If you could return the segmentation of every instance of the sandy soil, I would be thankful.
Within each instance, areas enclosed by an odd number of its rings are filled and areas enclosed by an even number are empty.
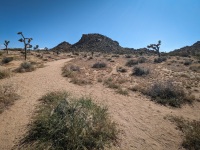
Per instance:
[[[184,116],[184,118],[199,119],[200,109],[200,105],[197,101],[193,106],[184,105],[181,109],[174,109],[156,104],[144,96],[139,93],[130,93],[129,96],[125,96],[117,94],[111,89],[106,88],[101,83],[96,83],[93,85],[80,86],[70,83],[68,79],[61,76],[61,67],[71,59],[64,59],[46,63],[46,67],[40,68],[33,72],[18,74],[10,78],[1,80],[0,84],[12,83],[17,90],[17,92],[21,97],[12,107],[0,114],[0,149],[5,150],[10,150],[14,145],[18,143],[20,139],[27,130],[27,126],[34,112],[36,106],[39,104],[38,99],[47,92],[58,90],[65,90],[71,92],[75,96],[81,96],[90,95],[97,102],[107,106],[111,115],[113,120],[117,123],[121,131],[120,136],[121,141],[120,144],[112,149],[132,150],[137,149],[144,150],[146,149],[151,150],[160,149],[158,150],[167,149],[174,150],[181,149],[182,133],[176,129],[175,125],[168,120],[164,118],[168,115]]]

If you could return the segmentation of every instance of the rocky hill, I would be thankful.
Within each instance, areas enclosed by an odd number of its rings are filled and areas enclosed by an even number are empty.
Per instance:
[[[72,45],[67,42],[63,42],[56,46],[57,47],[52,48],[53,51],[57,51],[57,50],[61,51],[70,52],[82,52],[80,51],[89,52],[93,51],[96,52],[104,52],[109,53],[126,54],[131,54],[129,53],[136,54],[140,54],[138,55],[147,54],[155,54],[155,52],[147,49],[148,48],[133,49],[135,48],[125,48],[121,47],[117,41],[115,41],[108,37],[100,34],[83,34],[80,40],[76,43]]]
[[[100,34],[83,34],[80,40],[76,43],[72,45],[72,49],[73,48],[85,51],[92,51],[109,52],[115,52],[124,51],[124,49],[120,46],[118,42],[113,40],[112,39]]]
[[[71,46],[71,44],[65,41],[59,44],[50,50],[56,51],[58,50],[61,51],[69,51],[69,49]]]
[[[190,46],[186,46],[179,49],[177,49],[171,52],[168,53],[171,55],[185,56],[186,57],[190,55],[195,56],[200,55],[200,41],[197,41],[197,42]]]

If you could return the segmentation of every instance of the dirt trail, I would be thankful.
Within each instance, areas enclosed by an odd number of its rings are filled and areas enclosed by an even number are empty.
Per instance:
[[[199,103],[193,106],[185,106],[181,109],[173,109],[155,104],[143,96],[138,93],[130,93],[130,96],[124,96],[117,94],[111,89],[105,88],[103,85],[99,84],[83,86],[79,86],[69,83],[66,79],[61,76],[61,68],[65,63],[71,59],[66,59],[47,63],[45,68],[41,68],[33,72],[21,74],[18,74],[11,78],[0,81],[0,84],[10,82],[17,87],[19,95],[22,96],[12,107],[0,115],[0,150],[10,150],[20,139],[26,131],[29,122],[37,104],[38,104],[38,100],[41,96],[50,91],[61,90],[65,90],[70,92],[76,96],[89,95],[94,98],[98,102],[107,105],[110,113],[114,121],[118,123],[121,131],[120,138],[122,143],[117,147],[113,147],[113,149],[128,150],[137,149],[144,150],[167,149],[175,150],[180,148],[181,140],[181,132],[175,129],[175,125],[162,118],[169,114],[178,115],[182,115],[194,119],[199,119],[200,109]]]

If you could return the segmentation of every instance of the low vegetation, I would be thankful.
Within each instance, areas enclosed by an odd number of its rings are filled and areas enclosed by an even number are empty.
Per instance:
[[[87,80],[88,79],[82,79],[77,77],[73,77],[70,82],[74,83],[72,84],[83,85],[92,84],[92,82]]]
[[[133,67],[133,66],[138,64],[138,60],[134,59],[130,59],[132,60],[128,60],[125,65],[129,67]]]
[[[27,134],[21,142],[21,147],[27,149],[46,149],[46,148],[55,150],[58,149],[103,149],[108,146],[112,144],[117,142],[118,131],[115,123],[111,121],[108,115],[108,111],[106,107],[100,106],[92,102],[90,98],[82,98],[75,100],[70,98],[68,93],[64,92],[51,92],[42,97],[41,100],[42,104],[38,108],[37,114],[33,117],[33,121],[29,128]]]
[[[30,62],[24,62],[19,65],[21,66],[17,68],[16,71],[17,72],[21,73],[34,71],[36,69],[34,65]]]
[[[200,64],[194,64],[196,65],[192,65],[188,68],[191,70],[195,72],[200,73]]]
[[[109,78],[104,81],[104,85],[105,85],[109,88],[115,89],[119,89],[120,87],[118,84],[114,83],[114,81],[110,78]]]
[[[173,107],[180,107],[182,104],[187,103],[192,103],[194,99],[195,98],[191,96],[187,96],[187,95],[184,91],[180,86],[174,84],[174,83],[170,81],[167,81],[163,82],[157,82],[155,83],[149,88],[144,92],[148,95],[151,96],[152,100],[160,104],[165,105],[169,105]]]
[[[3,79],[11,76],[11,71],[7,69],[0,69],[0,79]]]
[[[139,57],[138,59],[138,63],[144,63],[148,60],[144,57]]]
[[[80,68],[79,70],[77,66],[75,67],[69,67],[67,64],[63,66],[65,67],[62,68],[62,75],[65,77],[71,78],[74,77],[75,72],[80,71]],[[74,69],[75,68],[77,69]]]
[[[2,64],[6,64],[12,61],[13,61],[14,58],[12,57],[4,57],[2,60]]]
[[[154,63],[160,63],[166,61],[168,59],[165,57],[159,57],[154,59]]]
[[[93,64],[92,68],[105,68],[107,66],[106,63],[102,62],[98,62],[94,64]]]
[[[149,73],[149,69],[144,68],[137,66],[133,68],[132,76],[133,75],[138,76],[142,76],[150,74]]]
[[[15,100],[19,99],[19,97],[16,93],[15,90],[12,85],[0,85],[0,113],[1,113],[10,106],[13,105]]]
[[[119,72],[123,73],[127,72],[127,69],[122,67],[118,67],[120,68],[117,68],[117,72]]]
[[[184,119],[181,117],[170,117],[170,120],[174,122],[177,126],[179,130],[181,130],[184,134],[184,139],[182,145],[185,149],[190,150],[199,150],[200,148],[200,121],[194,121],[196,120],[190,121],[188,121]]]
[[[119,94],[126,96],[130,95],[129,94],[127,89],[119,88],[118,88],[116,92]]]

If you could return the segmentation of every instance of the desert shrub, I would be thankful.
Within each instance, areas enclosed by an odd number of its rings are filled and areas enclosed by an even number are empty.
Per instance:
[[[24,72],[30,72],[35,70],[35,68],[33,64],[29,62],[24,62],[19,65],[21,66],[17,68],[16,71],[17,72],[23,73]]]
[[[69,77],[70,78],[74,77],[76,72],[80,72],[80,68],[77,66],[73,65],[69,66],[67,64],[63,66],[62,71],[62,75],[65,77]]]
[[[173,121],[174,121],[180,131],[181,130],[184,134],[184,139],[182,145],[185,149],[190,150],[199,150],[200,148],[200,121],[192,120],[194,121],[188,121],[184,119],[181,117],[171,117],[170,120]]]
[[[126,56],[125,54],[125,58],[132,58],[132,55],[127,54]]]
[[[0,69],[0,79],[4,79],[5,78],[10,77],[11,73],[10,70],[6,69]]]
[[[134,67],[133,70],[132,75],[138,76],[142,76],[150,74],[149,73],[149,69],[142,68],[138,66]]]
[[[93,64],[92,68],[105,68],[107,66],[106,63],[102,62],[98,62],[94,64]]]
[[[151,96],[152,100],[160,104],[165,105],[169,105],[173,107],[179,107],[184,103],[192,103],[193,99],[188,99],[188,97],[181,87],[178,86],[174,84],[170,81],[167,81],[163,82],[158,82],[154,83],[151,87],[147,89],[146,94],[149,94],[147,95]]]
[[[168,59],[165,57],[159,57],[154,59],[154,63],[160,63],[166,61]]]
[[[38,108],[37,112],[33,118],[33,122],[29,125],[29,130],[26,135],[21,141],[21,147],[27,149],[46,149],[46,148],[54,150],[59,149],[67,149],[71,150],[80,149],[80,150],[87,149],[104,149],[104,147],[109,146],[113,143],[117,142],[118,131],[115,123],[111,121],[108,115],[108,111],[106,107],[100,106],[92,102],[90,98],[82,98],[75,100],[70,98],[66,92],[52,92],[42,97],[41,100],[42,104]]]
[[[128,60],[125,65],[129,67],[131,67],[138,64],[138,60],[134,59],[130,59],[132,60]]]
[[[127,72],[127,69],[122,67],[118,67],[120,68],[117,68],[117,72],[122,72],[123,73]]]
[[[144,63],[148,60],[144,57],[139,57],[138,60],[139,63]]]
[[[115,54],[110,57],[114,57],[118,58],[120,56],[117,54]]]
[[[89,60],[93,59],[93,57],[91,56],[89,56],[88,59]]]
[[[71,72],[72,71],[76,71],[80,72],[80,68],[78,66],[72,65],[70,67]]]
[[[14,101],[18,99],[19,99],[19,97],[16,93],[14,88],[12,87],[14,86],[7,84],[9,85],[0,85],[0,113],[1,113],[7,108],[13,104],[14,104]]]
[[[113,79],[109,78],[104,81],[104,85],[105,85],[109,88],[115,89],[119,89],[120,87],[118,84],[114,83],[115,82],[111,80]]]
[[[14,58],[12,57],[4,57],[2,60],[2,64],[6,64],[12,61],[13,61]]]
[[[4,55],[2,54],[4,53],[0,51],[0,56]]]
[[[191,65],[189,69],[195,72],[196,72],[200,73],[200,65],[198,64],[196,65]]]
[[[128,90],[122,88],[118,88],[116,92],[119,94],[127,96],[129,95]]]
[[[185,60],[184,65],[187,66],[192,64],[192,61],[190,60]]]
[[[91,84],[91,81],[88,81],[88,80],[75,77],[73,77],[70,82],[74,83],[72,84],[82,85]]]

